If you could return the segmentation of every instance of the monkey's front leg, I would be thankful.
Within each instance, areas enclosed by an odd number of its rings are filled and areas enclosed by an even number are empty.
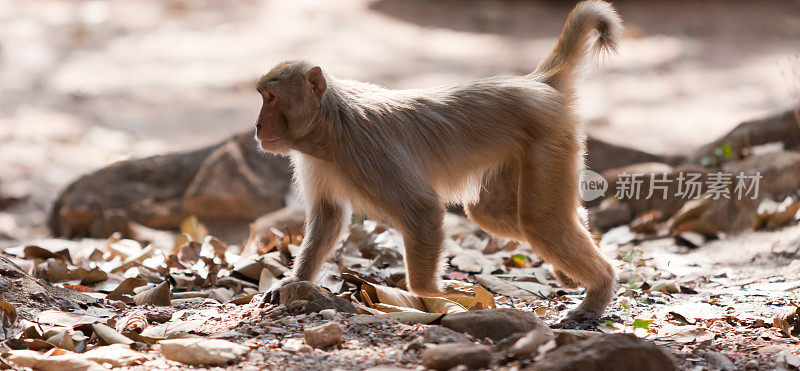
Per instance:
[[[397,214],[396,218],[397,228],[402,232],[405,248],[405,260],[407,275],[407,285],[409,290],[417,294],[427,296],[437,296],[447,291],[447,288],[442,285],[441,275],[442,267],[442,255],[444,236],[442,227],[444,211],[435,199],[427,201],[410,201],[404,204]]]
[[[319,198],[306,206],[306,217],[305,236],[301,245],[301,250],[294,262],[292,274],[276,283],[265,294],[263,301],[275,304],[279,301],[279,289],[289,283],[300,281],[313,281],[318,273],[324,261],[328,257],[350,222],[351,210],[348,204],[323,198]]]

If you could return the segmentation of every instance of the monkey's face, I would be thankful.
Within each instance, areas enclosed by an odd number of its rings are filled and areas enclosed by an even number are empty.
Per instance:
[[[287,152],[290,148],[289,144],[288,125],[285,115],[283,115],[278,105],[278,97],[272,92],[264,90],[260,92],[262,96],[262,106],[256,122],[256,138],[262,149],[269,152],[281,154]]]
[[[262,107],[256,122],[256,137],[263,149],[269,152],[282,154],[291,149],[298,149],[302,151],[303,143],[314,134],[316,120],[320,107],[320,100],[327,87],[326,80],[319,67],[310,67],[306,62],[284,62],[274,68],[260,79],[256,87],[263,100]]]

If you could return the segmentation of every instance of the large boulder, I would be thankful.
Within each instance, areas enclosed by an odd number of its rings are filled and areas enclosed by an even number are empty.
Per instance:
[[[648,162],[607,170],[602,174],[608,183],[608,188],[604,197],[592,202],[588,202],[586,206],[593,206],[600,203],[601,199],[616,198],[626,204],[635,215],[652,210],[659,210],[668,215],[673,213],[681,207],[686,198],[677,197],[679,180],[680,175],[699,174],[697,181],[705,183],[708,170],[702,167],[690,165],[674,166],[664,163]],[[641,181],[637,192],[634,188],[633,196],[622,194],[618,197],[617,193],[625,193],[633,188],[632,184],[634,176],[637,181]],[[653,194],[649,195],[651,184],[655,186]],[[664,197],[665,192],[660,188],[662,186],[666,187],[666,197]]]
[[[589,208],[591,224],[601,230],[608,227],[624,223],[624,219],[617,215],[628,209],[635,216],[655,209],[665,218],[672,216],[693,199],[698,198],[696,194],[690,197],[678,196],[678,178],[682,173],[685,180],[692,177],[688,174],[698,174],[697,182],[701,184],[701,199],[705,199],[710,183],[714,182],[711,177],[717,173],[726,174],[728,182],[724,187],[726,193],[702,203],[702,210],[695,207],[690,209],[697,212],[689,218],[681,216],[679,222],[686,222],[690,219],[700,221],[703,226],[713,226],[712,236],[718,232],[733,232],[751,229],[759,204],[766,199],[780,202],[788,196],[796,195],[800,189],[800,152],[790,151],[779,151],[770,153],[749,156],[744,159],[726,162],[717,168],[705,168],[693,165],[684,165],[676,167],[661,163],[643,163],[605,171],[603,175],[608,183],[608,188],[602,205]],[[617,199],[615,192],[623,181],[627,182],[620,188],[629,189],[631,174],[637,174],[642,181],[638,197]],[[652,196],[648,198],[652,175],[657,180],[663,180],[667,190],[667,199],[662,198],[663,192],[656,190]],[[744,175],[743,183],[747,188],[759,176],[757,189],[737,188],[739,175]],[[599,202],[595,201],[586,205],[593,206]],[[677,220],[673,224],[673,228],[679,224]],[[697,229],[698,225],[694,223],[692,229]]]
[[[468,334],[477,339],[482,339],[489,338],[496,342],[501,341],[513,335],[521,333],[525,333],[538,328],[547,327],[547,325],[531,312],[522,311],[508,308],[494,308],[496,309],[476,310],[452,314],[446,316],[440,321],[443,327],[456,331]]]
[[[650,162],[663,162],[674,165],[685,160],[679,156],[662,156],[612,144],[601,140],[589,137],[586,143],[586,167],[597,172],[603,172],[610,169],[623,167],[632,164]]]
[[[800,150],[800,111],[799,106],[777,114],[741,123],[729,132],[718,139],[699,148],[689,159],[692,163],[701,164],[705,162],[715,163],[720,160],[719,155],[719,149],[726,145],[732,159],[742,159],[752,147],[773,142],[781,142],[785,149]]]
[[[549,352],[534,365],[534,370],[548,371],[573,370],[615,370],[648,371],[669,371],[678,369],[670,355],[650,342],[638,338],[631,334],[611,334],[594,337],[576,344],[562,346]]]
[[[723,231],[733,232],[752,228],[759,204],[766,199],[780,201],[800,191],[800,152],[784,151],[755,156],[739,161],[723,164],[721,172],[734,174],[734,182],[730,187],[731,198],[721,198],[712,203],[711,207],[702,215],[701,219],[706,221]],[[753,191],[740,199],[734,193],[736,185],[735,175],[742,174],[746,176],[759,176],[763,177],[758,181],[758,192]]]
[[[290,170],[286,158],[260,154],[250,132],[237,135],[223,142],[196,150],[121,162],[96,171],[80,178],[68,186],[56,200],[50,216],[49,225],[54,235],[68,237],[106,237],[117,230],[127,235],[128,221],[159,229],[177,229],[182,220],[193,214],[209,225],[246,226],[261,215],[282,208],[291,182]]]

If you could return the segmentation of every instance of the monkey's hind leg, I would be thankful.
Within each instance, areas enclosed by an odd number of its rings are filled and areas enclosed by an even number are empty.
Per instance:
[[[485,231],[495,236],[508,238],[523,242],[525,238],[518,226],[517,196],[517,189],[519,181],[519,169],[520,165],[518,161],[510,161],[502,166],[495,174],[485,176],[482,182],[477,201],[465,204],[465,211],[468,217],[480,226]]]
[[[520,228],[537,254],[554,267],[557,277],[564,282],[564,277],[587,286],[585,299],[577,308],[569,313],[568,319],[577,320],[595,319],[601,316],[613,296],[616,283],[613,268],[599,253],[589,232],[582,223],[577,212],[579,201],[577,188],[580,163],[580,145],[575,136],[565,135],[548,139],[544,139],[531,146],[523,161],[519,180],[518,219]]]
[[[475,222],[485,231],[496,236],[508,238],[519,241],[526,241],[527,239],[519,228],[517,207],[520,170],[520,161],[510,161],[500,168],[498,172],[484,179],[477,202],[465,204],[465,210],[468,217]],[[566,274],[555,268],[552,272],[563,288],[575,288],[580,285]]]

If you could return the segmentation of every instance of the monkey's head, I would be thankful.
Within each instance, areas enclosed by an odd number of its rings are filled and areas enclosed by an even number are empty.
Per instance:
[[[275,153],[286,153],[296,145],[301,140],[313,132],[316,117],[319,111],[320,101],[327,88],[327,83],[320,67],[301,61],[287,61],[279,64],[258,80],[256,90],[261,94],[263,102],[256,124],[256,139],[264,150]]]

